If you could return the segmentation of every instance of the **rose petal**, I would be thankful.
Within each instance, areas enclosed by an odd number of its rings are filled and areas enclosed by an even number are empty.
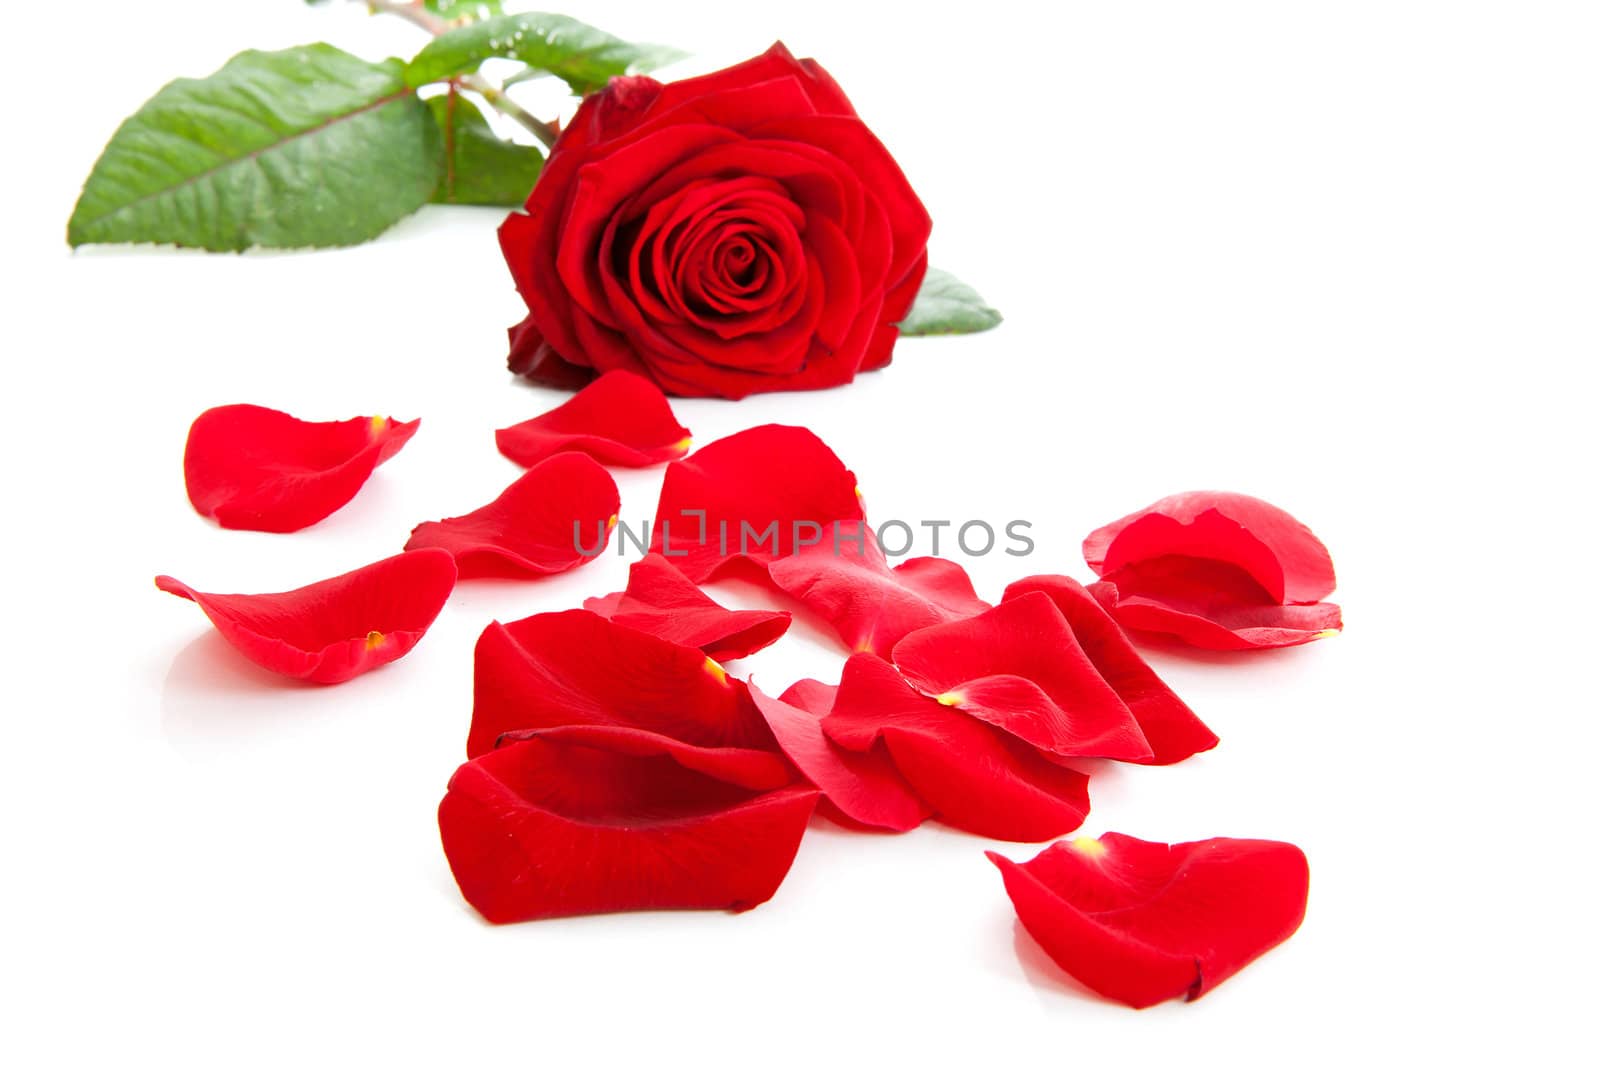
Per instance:
[[[1154,753],[1151,762],[1162,765],[1174,763],[1215,747],[1219,739],[1157,675],[1127,638],[1120,626],[1082,585],[1066,576],[1046,575],[1019,580],[1004,590],[1003,603],[1036,591],[1050,597],[1096,670],[1133,714]]]
[[[503,455],[528,468],[563,450],[582,452],[605,464],[628,467],[645,467],[680,457],[690,448],[689,431],[676,421],[664,395],[652,381],[627,371],[613,371],[600,376],[567,401],[542,415],[496,432],[496,444]]]
[[[674,644],[602,618],[586,609],[540,614],[507,624],[493,623],[485,629],[476,646],[474,710],[467,748],[469,758],[491,750],[499,736],[512,731],[574,725],[618,726],[646,730],[699,746],[775,749],[775,741],[744,686],[698,649]]]
[[[792,704],[787,692],[783,699],[772,699],[752,684],[748,690],[784,753],[822,793],[824,799],[850,823],[902,832],[915,828],[932,813],[896,769],[884,745],[876,744],[864,752],[849,751],[831,742],[823,733],[822,718],[832,705],[821,682],[797,683],[801,696]]]
[[[312,525],[338,510],[353,498],[378,465],[395,455],[417,430],[420,420],[402,423],[383,417],[362,417],[336,422],[307,422],[275,410],[245,403],[208,409],[191,425],[183,464],[188,495],[196,511],[227,528],[288,533]]]
[[[598,556],[607,542],[621,504],[617,488],[610,475],[596,461],[580,453],[559,453],[531,468],[491,503],[465,515],[421,524],[412,531],[405,549],[442,548],[454,555],[463,579],[486,577],[535,577],[567,571]]]
[[[1120,568],[1165,556],[1182,556],[1231,563],[1253,578],[1276,603],[1313,603],[1327,596],[1335,588],[1335,575],[1329,552],[1310,530],[1283,510],[1256,498],[1236,493],[1200,491],[1173,495],[1093,532],[1084,542],[1084,557],[1096,574],[1106,576]]]
[[[508,330],[510,345],[507,368],[514,374],[520,375],[538,384],[569,390],[578,390],[593,380],[595,373],[591,367],[568,363],[547,343],[530,316]]]
[[[1342,630],[1341,610],[1336,604],[1282,605],[1275,602],[1246,572],[1230,564],[1173,555],[1126,566],[1087,588],[1123,628],[1132,631],[1168,635],[1200,648],[1228,651],[1294,646],[1325,637]]]
[[[977,597],[967,573],[956,561],[934,557],[912,558],[891,569],[872,531],[862,522],[837,523],[823,533],[823,542],[771,563],[767,573],[775,585],[830,623],[848,648],[888,656],[897,643],[909,633],[939,623],[970,617],[991,607]]]
[[[797,540],[819,539],[832,522],[863,519],[854,476],[819,438],[805,428],[765,424],[716,441],[667,467],[653,527],[651,551],[659,552],[696,584],[709,580],[735,560],[744,559],[761,566],[794,553]]]
[[[1048,596],[1029,592],[973,618],[925,628],[905,637],[894,649],[893,661],[913,686],[942,703],[1007,731],[1039,749],[1061,756],[1091,756],[1147,762],[1153,753],[1130,709],[1103,679]]]
[[[736,784],[748,757],[737,752],[693,752],[693,768],[679,761],[683,748],[653,735],[564,732],[537,733],[465,763],[453,776],[439,810],[440,836],[453,874],[465,898],[490,922],[503,923],[561,916],[644,909],[691,908],[749,909],[769,899],[789,870],[818,795],[800,785],[762,793]],[[731,764],[726,776],[717,764]]]
[[[342,682],[403,656],[418,642],[438,615],[456,582],[456,566],[447,552],[428,550],[400,554],[342,575],[287,592],[262,594],[220,594],[199,592],[169,576],[156,577],[157,588],[196,602],[225,639],[256,665],[288,677],[328,684]]]
[[[1307,862],[1299,848],[1283,842],[1218,838],[1169,846],[1110,832],[1099,838],[1056,843],[1022,865],[990,851],[987,855],[1000,870],[1022,925],[1057,964],[1092,990],[1140,1009],[1180,995],[1194,1000],[1294,933],[1304,917],[1309,881]]]
[[[798,780],[793,768],[783,755],[769,751],[731,747],[716,748],[691,744],[660,734],[630,727],[590,725],[574,725],[507,732],[496,740],[495,749],[533,738],[583,741],[620,754],[637,756],[668,755],[681,766],[748,790],[767,791],[795,784]]]
[[[626,591],[584,601],[585,608],[617,623],[681,645],[700,648],[708,656],[723,662],[748,656],[778,640],[788,629],[792,619],[788,611],[730,610],[712,600],[660,556],[652,553],[632,565]]]
[[[1014,737],[914,691],[889,663],[869,654],[857,654],[847,661],[834,706],[822,722],[825,735],[844,748],[867,753],[881,739],[897,769],[914,791],[946,824],[980,835],[1009,840],[1045,840],[1074,830],[1088,813],[1087,776],[1046,759]]]

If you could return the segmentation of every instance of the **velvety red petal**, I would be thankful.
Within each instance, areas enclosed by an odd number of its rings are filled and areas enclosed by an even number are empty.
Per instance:
[[[1341,610],[1336,604],[1281,605],[1275,602],[1247,573],[1230,564],[1173,555],[1123,567],[1088,589],[1127,631],[1168,635],[1196,647],[1227,651],[1294,646],[1329,636],[1342,629]]]
[[[613,478],[596,461],[580,453],[560,453],[535,465],[488,505],[462,516],[422,524],[414,529],[405,549],[442,548],[454,555],[463,579],[485,577],[535,577],[567,571],[598,556],[607,542],[621,504]]]
[[[1164,683],[1134,647],[1122,629],[1085,587],[1067,576],[1049,575],[1026,578],[1005,589],[1003,603],[1036,591],[1051,598],[1097,671],[1133,714],[1153,752],[1152,763],[1165,765],[1215,747],[1219,739],[1170,688]]]
[[[787,75],[799,76],[812,103],[806,111],[824,114],[854,114],[853,108],[833,80],[812,59],[797,60],[782,43],[778,41],[765,53],[739,64],[702,76],[679,80],[664,87],[651,114],[652,119],[712,92],[735,90]]]
[[[714,774],[719,757],[691,752],[695,767],[678,761],[684,750],[664,740],[652,755],[649,736],[557,733],[532,735],[466,763],[453,776],[439,810],[440,835],[450,867],[465,898],[489,921],[498,923],[625,910],[703,908],[749,909],[769,899],[789,870],[817,798],[815,790],[798,786],[763,792],[742,787]]]
[[[1308,862],[1299,848],[1283,842],[1219,838],[1169,846],[1109,832],[1100,838],[1056,843],[1022,865],[990,851],[1023,926],[1057,964],[1087,987],[1139,1009],[1180,996],[1194,1000],[1294,933],[1304,917],[1309,883]]]
[[[288,677],[326,684],[339,683],[403,656],[418,642],[440,612],[456,581],[456,567],[448,552],[430,550],[403,554],[289,592],[261,594],[220,594],[199,592],[169,576],[156,577],[157,588],[196,602],[226,640],[256,665]]]
[[[547,342],[530,315],[521,322],[508,330],[509,344],[508,367],[510,371],[535,383],[563,389],[578,390],[593,380],[595,373],[592,367],[570,363],[559,355]]]
[[[830,623],[849,650],[887,656],[905,635],[926,627],[978,614],[991,606],[979,599],[965,570],[956,561],[934,557],[913,558],[891,568],[865,522],[837,523],[824,532],[822,542],[771,563],[767,573],[775,585]]]
[[[832,703],[818,708],[811,698],[824,695],[818,690],[802,689],[801,702],[793,704],[767,696],[752,684],[749,692],[785,754],[836,810],[850,823],[900,832],[913,829],[932,813],[896,769],[884,745],[878,744],[861,753],[845,749],[831,742],[823,733],[822,720]]]
[[[255,405],[239,404],[208,409],[194,421],[187,440],[184,462],[187,491],[195,510],[227,528],[291,533],[322,520],[351,500],[378,465],[395,455],[421,424],[419,419],[404,424],[378,415],[335,422],[305,422],[287,414]]]
[[[723,662],[748,656],[778,640],[788,629],[792,618],[788,612],[756,610],[729,610],[712,600],[660,556],[652,553],[632,565],[626,591],[584,601],[584,607],[617,623],[681,645],[699,648],[709,656]]]
[[[1093,756],[1147,762],[1153,753],[1130,709],[1103,679],[1048,596],[1030,592],[972,618],[933,626],[909,634],[894,648],[893,661],[913,686],[942,703],[1000,728],[1042,750],[1062,756]]]
[[[1084,542],[1084,557],[1096,574],[1104,576],[1123,567],[1164,556],[1184,556],[1231,563],[1252,577],[1278,603],[1313,603],[1327,596],[1335,588],[1335,574],[1328,550],[1307,527],[1279,508],[1256,498],[1236,493],[1197,491],[1167,497],[1092,533]]]
[[[790,762],[782,755],[770,751],[731,747],[716,748],[696,745],[646,730],[629,727],[592,725],[574,725],[539,729],[513,731],[500,735],[495,744],[496,749],[528,739],[579,741],[625,755],[642,756],[667,755],[683,767],[751,791],[768,791],[797,783],[798,779]]]
[[[495,433],[498,450],[515,462],[530,467],[560,451],[584,452],[602,463],[627,467],[644,467],[681,457],[690,448],[690,431],[677,422],[662,391],[650,380],[626,371],[614,371],[600,376],[563,404],[539,416]]]
[[[913,690],[889,663],[869,654],[857,654],[847,661],[833,708],[823,720],[824,735],[846,749],[868,753],[880,740],[911,789],[947,824],[980,835],[1008,840],[1043,841],[1074,830],[1089,812],[1086,776],[1046,759],[1019,740],[965,714],[947,708]]]
[[[798,540],[820,539],[833,522],[863,519],[854,476],[819,438],[805,428],[765,424],[714,442],[667,467],[652,531],[652,546],[695,583],[705,582],[738,558],[763,566],[793,553]]]
[[[617,726],[645,730],[703,747],[775,748],[774,739],[742,683],[730,677],[700,650],[665,641],[582,610],[540,614],[507,624],[493,623],[484,630],[475,650],[475,698],[467,751],[470,758],[491,750],[500,736],[513,731],[573,725]]]

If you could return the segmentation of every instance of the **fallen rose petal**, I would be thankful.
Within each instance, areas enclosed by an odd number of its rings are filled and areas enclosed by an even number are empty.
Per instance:
[[[754,749],[698,746],[646,730],[627,727],[588,725],[574,725],[507,732],[496,739],[496,749],[531,738],[580,741],[623,755],[644,756],[667,755],[683,767],[752,791],[768,791],[799,783],[799,779],[789,761],[778,753]]]
[[[378,465],[395,455],[417,430],[420,420],[402,423],[378,415],[333,422],[307,422],[275,410],[247,403],[212,408],[202,413],[191,426],[184,455],[185,484],[194,509],[226,528],[288,533],[317,523],[350,502]]]
[[[847,750],[831,742],[823,733],[822,718],[832,705],[826,694],[799,683],[801,695],[796,703],[788,703],[789,692],[781,699],[770,698],[752,683],[749,692],[785,754],[847,822],[898,832],[905,832],[919,825],[932,813],[896,769],[883,744],[876,744],[863,753]],[[809,683],[824,690],[831,689],[818,682]]]
[[[817,799],[816,790],[799,785],[764,791],[746,786],[752,755],[734,750],[694,750],[645,732],[578,729],[536,732],[472,760],[456,770],[438,810],[441,842],[462,895],[488,920],[495,923],[629,910],[703,908],[747,910],[769,899],[788,872]]]
[[[862,522],[838,522],[824,532],[822,542],[772,562],[767,571],[774,584],[831,624],[849,650],[888,656],[903,636],[929,626],[979,614],[991,606],[977,597],[967,572],[956,561],[934,557],[912,558],[891,569],[872,531]]]
[[[568,571],[598,556],[608,541],[621,501],[613,478],[590,457],[577,453],[557,454],[531,468],[490,504],[462,516],[420,524],[413,530],[405,549],[442,548],[456,558],[462,579],[489,577],[536,577]]]
[[[651,380],[626,371],[613,371],[602,375],[556,408],[514,426],[496,431],[496,442],[501,453],[521,465],[530,467],[563,450],[582,452],[605,464],[628,467],[645,467],[682,457],[690,446],[690,431],[677,422],[662,391]]]
[[[1006,589],[1001,602],[1007,602],[1032,592],[1043,593],[1053,601],[1096,670],[1131,711],[1153,752],[1152,763],[1165,766],[1216,746],[1218,738],[1159,677],[1130,642],[1121,627],[1080,583],[1066,576],[1043,575],[1017,581]]]
[[[1028,593],[972,618],[929,627],[906,636],[894,649],[893,661],[909,682],[928,697],[1009,732],[1041,750],[1061,756],[1091,756],[1147,762],[1153,753],[1130,709],[1102,677],[1049,597],[1041,593]]]
[[[863,519],[855,478],[821,440],[805,428],[765,424],[716,441],[667,467],[652,531],[651,551],[660,553],[692,581],[703,584],[736,560],[745,559],[761,567],[794,553],[798,541],[818,542],[832,522]]]
[[[786,703],[803,710],[819,719],[825,717],[831,710],[835,701],[838,687],[813,679],[805,678],[796,682],[783,692],[779,699]]]
[[[1052,959],[1086,987],[1139,1009],[1180,996],[1194,1000],[1294,933],[1304,917],[1310,876],[1304,854],[1293,845],[1275,841],[1217,838],[1171,846],[1110,832],[1097,839],[1083,838],[1055,844],[1021,865],[993,852],[986,853],[1000,871],[1021,923]]]
[[[1125,566],[1087,588],[1120,625],[1131,631],[1169,635],[1199,648],[1228,651],[1294,646],[1325,637],[1342,630],[1341,608],[1334,604],[1284,605],[1276,603],[1247,573],[1231,564],[1173,556]]]
[[[757,610],[730,610],[713,601],[661,556],[651,553],[632,565],[626,591],[584,601],[585,608],[617,623],[678,644],[697,647],[716,660],[724,661],[746,657],[778,640],[790,627],[791,619],[789,612]]]
[[[1329,552],[1310,530],[1286,512],[1262,500],[1236,493],[1200,491],[1173,495],[1091,533],[1083,544],[1084,557],[1096,574],[1105,577],[1122,568],[1165,556],[1183,556],[1231,563],[1253,578],[1276,603],[1313,603],[1327,596],[1335,588],[1335,575]]]
[[[1014,737],[916,692],[888,663],[870,654],[857,654],[847,661],[833,708],[823,720],[824,735],[846,749],[867,753],[881,740],[900,774],[943,823],[972,833],[1005,840],[1034,841],[1050,839],[1077,828],[1088,814],[1087,776],[1048,760]]]
[[[255,664],[287,677],[328,684],[342,682],[403,656],[418,642],[438,615],[456,582],[456,566],[447,552],[429,550],[398,555],[342,575],[287,592],[262,594],[220,594],[199,592],[165,574],[154,579],[158,588],[198,604],[224,639]]]
[[[699,649],[665,641],[580,609],[535,615],[509,624],[491,623],[482,633],[475,650],[475,697],[467,754],[471,758],[491,750],[501,735],[514,731],[573,725],[617,726],[641,729],[699,746],[776,749],[772,735],[742,682],[730,677]]]

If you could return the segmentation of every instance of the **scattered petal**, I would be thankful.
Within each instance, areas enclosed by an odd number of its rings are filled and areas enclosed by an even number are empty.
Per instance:
[[[1085,985],[1110,998],[1140,1009],[1179,996],[1194,1000],[1294,933],[1304,917],[1309,881],[1307,861],[1299,848],[1283,842],[1218,838],[1169,846],[1109,832],[1101,837],[1056,843],[1022,865],[990,851],[987,855],[1000,871],[1020,921],[1053,961]]]
[[[156,577],[157,588],[196,602],[228,642],[256,665],[288,677],[326,684],[339,683],[404,656],[418,642],[440,612],[456,581],[456,566],[447,552],[429,550],[400,554],[359,569],[288,592],[261,594],[220,594],[199,592],[169,576]]]
[[[1230,564],[1173,555],[1126,566],[1087,588],[1120,625],[1131,631],[1169,635],[1196,647],[1227,651],[1259,649],[1300,645],[1341,631],[1341,609],[1335,604],[1284,605],[1276,603],[1246,572]]]
[[[847,661],[834,706],[822,722],[826,736],[844,748],[867,753],[881,740],[901,775],[941,821],[974,834],[1008,840],[1039,841],[1066,834],[1079,826],[1088,813],[1087,776],[1048,760],[1013,736],[914,691],[888,662],[869,654],[857,654]]]
[[[599,464],[584,454],[559,453],[531,468],[491,503],[464,516],[423,523],[414,529],[405,549],[442,548],[454,555],[463,579],[487,577],[535,577],[567,571],[598,556],[605,549],[621,503],[614,480]]]
[[[855,478],[821,440],[804,428],[768,424],[749,429],[714,442],[667,467],[652,533],[651,551],[659,552],[696,584],[706,582],[738,558],[765,568],[770,562],[793,554],[800,542],[818,543],[833,522],[863,519]]]
[[[604,464],[627,467],[646,467],[682,457],[690,449],[690,431],[677,422],[663,393],[650,379],[622,370],[605,373],[556,408],[527,421],[496,432],[497,447],[507,457],[528,468],[563,450],[583,452]]]
[[[211,408],[200,415],[190,428],[183,465],[189,498],[196,511],[227,528],[289,533],[322,521],[353,498],[378,465],[395,455],[419,428],[420,420],[402,423],[378,415],[333,422],[307,422],[275,410],[247,403]]]
[[[720,780],[749,790],[768,791],[795,784],[798,780],[793,768],[783,755],[770,751],[731,747],[716,748],[690,744],[658,733],[629,727],[590,725],[574,725],[539,729],[512,731],[501,735],[496,742],[496,749],[531,738],[579,740],[622,754],[638,756],[667,755],[685,768],[707,774]]]
[[[757,610],[730,610],[714,602],[661,556],[651,553],[632,565],[626,591],[584,601],[585,608],[617,623],[681,645],[697,647],[716,660],[725,661],[746,657],[778,640],[791,625],[789,612]]]
[[[823,733],[822,718],[831,707],[831,687],[806,679],[779,699],[769,697],[752,684],[748,690],[784,753],[821,792],[824,799],[850,823],[900,832],[911,830],[932,814],[895,768],[884,745],[877,743],[862,753],[845,749],[831,742]],[[796,689],[801,693],[794,703],[789,702]]]
[[[829,622],[849,650],[888,656],[902,637],[924,627],[977,615],[991,606],[978,598],[967,573],[956,561],[935,557],[912,558],[891,569],[872,531],[862,522],[838,522],[823,534],[822,542],[772,562],[768,570],[772,583]]]
[[[1131,711],[1153,752],[1153,764],[1171,764],[1215,747],[1219,739],[1159,677],[1134,647],[1118,624],[1082,585],[1066,576],[1046,575],[1019,580],[1004,591],[1003,603],[1036,591],[1048,596],[1065,619],[1077,641],[1099,674]]]
[[[1095,573],[1104,577],[1124,567],[1166,556],[1182,556],[1231,563],[1255,580],[1274,603],[1313,603],[1326,597],[1335,588],[1335,574],[1328,550],[1307,527],[1279,508],[1256,498],[1237,493],[1198,491],[1173,495],[1091,533],[1082,546],[1086,560]]]
[[[1011,733],[1038,749],[1060,756],[1095,756],[1133,761],[1149,761],[1153,752],[1129,708],[1100,674],[1049,597],[1040,592],[1021,595],[973,618],[925,628],[907,636],[896,647],[892,659],[909,682],[924,694]]]
[[[650,733],[577,728],[536,732],[472,760],[457,769],[439,809],[440,834],[449,864],[464,897],[489,921],[497,923],[628,910],[702,908],[750,909],[769,899],[788,872],[817,799],[816,791],[799,785],[764,791],[747,785],[752,755],[735,750],[693,749]]]
[[[574,725],[611,726],[645,730],[697,746],[775,749],[777,745],[743,683],[731,678],[700,650],[660,639],[581,609],[535,615],[509,624],[491,623],[476,645],[474,710],[467,748],[469,758],[490,751],[502,735],[515,731]]]

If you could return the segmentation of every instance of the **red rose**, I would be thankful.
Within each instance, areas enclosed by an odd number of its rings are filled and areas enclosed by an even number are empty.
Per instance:
[[[625,369],[648,376],[673,395],[738,397],[757,392],[832,387],[885,364],[925,271],[929,216],[891,156],[859,118],[833,79],[811,60],[796,60],[780,43],[761,56],[720,72],[667,85],[642,77],[615,78],[605,90],[586,99],[557,142],[522,214],[511,214],[500,230],[502,248],[530,314],[511,331],[510,369],[540,383],[574,387],[605,371]]]

